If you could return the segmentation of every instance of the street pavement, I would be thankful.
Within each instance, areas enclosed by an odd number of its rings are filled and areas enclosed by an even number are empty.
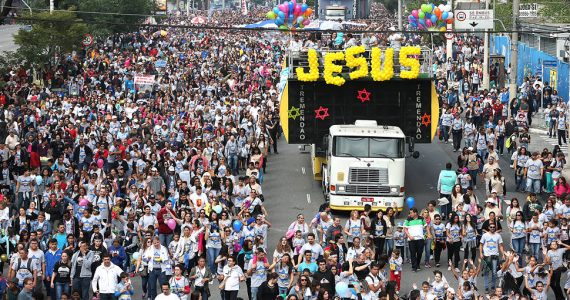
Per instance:
[[[8,51],[14,51],[18,48],[17,47],[14,42],[13,35],[18,31],[21,26],[17,25],[1,25],[0,28],[0,53]]]

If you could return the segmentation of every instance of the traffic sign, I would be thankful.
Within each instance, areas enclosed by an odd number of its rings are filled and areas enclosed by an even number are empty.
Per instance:
[[[555,60],[545,60],[542,65],[544,66],[542,67],[548,68],[548,67],[552,68],[556,68],[557,66],[557,61]]]
[[[519,5],[519,17],[524,18],[536,18],[538,17],[539,5],[536,3],[523,3]]]
[[[454,20],[455,29],[462,30],[474,30],[493,29],[494,25],[493,26],[494,16],[493,10],[456,10],[455,15],[455,22]]]
[[[85,34],[83,39],[82,41],[82,45],[85,47],[91,46],[94,42],[94,40],[93,36],[89,34]]]
[[[454,38],[454,36],[455,36],[453,32],[451,32],[447,31],[444,35],[445,35],[446,39],[450,40]]]

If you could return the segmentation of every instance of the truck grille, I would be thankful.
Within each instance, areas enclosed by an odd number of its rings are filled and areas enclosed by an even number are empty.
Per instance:
[[[349,168],[349,183],[369,183],[388,184],[388,169],[384,168],[375,169],[367,168]]]
[[[386,194],[390,193],[390,187],[388,186],[383,186],[361,185],[347,185],[346,188],[346,193],[350,194],[365,195],[371,195]]]

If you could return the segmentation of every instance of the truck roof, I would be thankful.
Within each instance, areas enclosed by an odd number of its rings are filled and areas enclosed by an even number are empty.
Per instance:
[[[386,137],[401,138],[405,138],[405,134],[403,132],[399,127],[393,126],[388,126],[367,124],[357,125],[350,124],[346,125],[335,125],[331,126],[329,131],[332,136],[367,136]]]

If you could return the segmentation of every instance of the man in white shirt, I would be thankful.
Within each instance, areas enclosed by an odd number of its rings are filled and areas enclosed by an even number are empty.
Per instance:
[[[190,199],[195,210],[197,212],[205,208],[207,201],[208,203],[208,198],[206,194],[202,192],[202,187],[200,186],[196,186],[196,192],[190,195]]]
[[[168,282],[165,282],[161,284],[162,293],[156,296],[155,299],[156,300],[180,300],[180,298],[176,295],[170,292],[170,286]]]
[[[245,281],[245,277],[243,272],[241,268],[237,265],[234,257],[231,256],[227,258],[227,263],[224,267],[221,275],[219,275],[219,279],[223,281],[223,291],[225,299],[236,299],[238,294],[240,281]]]
[[[499,259],[499,255],[504,255],[504,250],[503,241],[501,235],[496,232],[496,224],[490,224],[489,227],[489,232],[484,233],[481,239],[480,244],[480,257],[483,258],[489,267],[489,270],[484,275],[484,283],[486,291],[494,290],[496,285],[497,279],[497,275]]]
[[[94,292],[100,300],[114,299],[114,295],[118,282],[117,277],[118,279],[123,271],[120,267],[114,265],[111,261],[110,254],[107,253],[103,255],[103,264],[98,267],[95,272],[92,282],[92,287]]]

